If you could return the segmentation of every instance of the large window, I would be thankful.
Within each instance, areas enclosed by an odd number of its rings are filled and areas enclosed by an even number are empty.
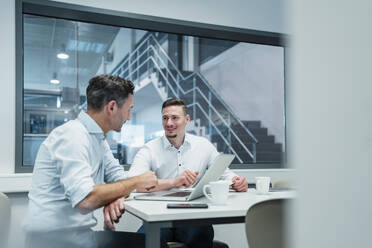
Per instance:
[[[74,118],[86,108],[85,90],[91,77],[103,73],[118,75],[130,80],[136,85],[132,120],[126,123],[120,133],[110,132],[107,139],[114,154],[123,165],[130,165],[136,152],[148,141],[163,134],[161,123],[161,103],[171,97],[180,97],[186,102],[191,119],[186,132],[208,138],[220,152],[236,154],[233,166],[240,168],[282,168],[285,155],[284,55],[284,49],[277,34],[202,25],[149,17],[128,15],[124,13],[110,13],[63,4],[47,2],[42,6],[24,2],[20,12],[23,29],[16,34],[23,39],[23,46],[17,48],[23,50],[24,57],[17,56],[17,72],[21,74],[17,81],[17,165],[17,171],[31,171],[40,144],[54,128]]]

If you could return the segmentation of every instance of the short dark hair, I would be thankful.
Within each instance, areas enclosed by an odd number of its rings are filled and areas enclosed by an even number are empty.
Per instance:
[[[187,115],[187,108],[185,104],[182,99],[178,98],[171,98],[167,100],[162,104],[162,112],[164,108],[171,106],[182,106],[184,114]]]
[[[119,108],[123,105],[129,94],[133,94],[134,89],[135,87],[131,81],[120,78],[122,77],[105,74],[101,74],[90,79],[89,84],[86,90],[88,109],[95,111],[99,111],[109,102],[113,100],[118,104]]]

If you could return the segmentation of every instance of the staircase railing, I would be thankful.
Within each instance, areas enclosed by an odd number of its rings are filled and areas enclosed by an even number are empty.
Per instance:
[[[164,87],[167,96],[184,97],[188,95],[192,95],[192,102],[186,105],[192,108],[192,117],[195,121],[198,117],[197,112],[202,113],[208,124],[208,131],[211,138],[212,127],[228,148],[236,157],[241,164],[243,161],[233,147],[231,141],[233,137],[248,155],[252,158],[252,162],[256,164],[256,145],[258,141],[250,131],[241,121],[202,75],[198,72],[194,72],[186,76],[181,72],[161,46],[153,34],[149,34],[147,39],[144,39],[133,51],[128,54],[110,74],[121,76],[134,82],[138,82],[153,73],[157,73],[158,77],[163,79],[164,85],[158,85],[158,87]],[[237,126],[239,126],[250,137],[252,144],[252,150],[250,150],[231,126],[233,122]],[[218,110],[215,106],[217,102],[223,111]],[[223,129],[215,124],[217,122],[222,123]],[[207,105],[207,109],[203,106],[201,100]],[[224,118],[223,114],[227,114],[227,119]],[[193,86],[189,86],[191,80]],[[228,131],[224,135],[224,129]],[[200,96],[197,100],[197,95]]]

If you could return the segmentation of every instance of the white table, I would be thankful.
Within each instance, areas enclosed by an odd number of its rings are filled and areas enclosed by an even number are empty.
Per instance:
[[[167,201],[155,201],[133,200],[132,195],[126,202],[126,211],[136,216],[142,220],[146,229],[146,248],[160,248],[160,229],[190,225],[222,224],[233,223],[244,223],[247,210],[256,203],[270,199],[280,199],[295,198],[295,191],[271,192],[267,195],[257,195],[255,189],[249,189],[248,192],[241,193],[235,192],[230,192],[227,205],[223,206],[214,206],[210,204],[208,209],[166,209]],[[190,202],[199,202],[208,203],[208,200],[204,197],[203,197]]]

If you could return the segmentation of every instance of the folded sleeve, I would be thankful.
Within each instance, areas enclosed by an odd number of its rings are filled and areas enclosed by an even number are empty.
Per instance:
[[[227,168],[223,174],[220,178],[222,180],[226,180],[230,181],[236,176],[238,175],[236,174],[228,168]]]
[[[123,166],[121,166],[118,160],[114,158],[114,157],[111,151],[107,142],[108,141],[105,141],[104,146],[104,157],[103,161],[104,169],[104,179],[106,183],[113,182],[126,178]]]
[[[58,142],[54,142],[54,146],[52,146],[54,157],[54,161],[56,162],[58,173],[60,177],[60,181],[64,189],[65,196],[71,203],[72,207],[74,207],[86,197],[93,189],[95,185],[92,176],[92,169],[90,165],[88,139],[84,139],[84,137],[74,136],[80,138],[70,138],[66,135],[59,138]]]

